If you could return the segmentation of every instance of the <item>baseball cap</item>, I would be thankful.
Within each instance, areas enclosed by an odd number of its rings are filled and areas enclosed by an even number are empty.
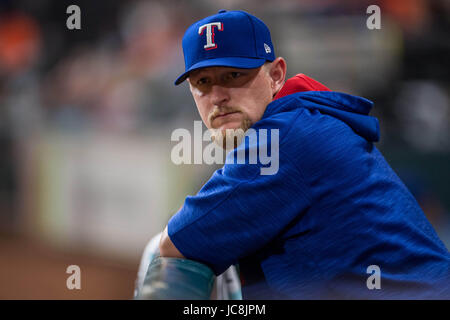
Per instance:
[[[185,64],[185,72],[176,79],[175,85],[182,83],[189,75],[190,71],[206,67],[219,66],[241,68],[247,69],[260,67],[267,61],[273,61],[275,58],[274,50],[269,29],[260,19],[244,11],[232,11],[220,10],[217,14],[207,17],[192,24],[185,32],[182,42]]]

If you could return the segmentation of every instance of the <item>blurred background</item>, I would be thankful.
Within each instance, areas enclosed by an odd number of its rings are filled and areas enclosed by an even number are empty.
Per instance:
[[[181,41],[185,29],[192,23],[221,9],[243,9],[261,18],[270,28],[277,55],[287,58],[289,76],[304,72],[334,90],[363,96],[375,102],[372,114],[380,119],[381,139],[377,146],[414,195],[446,246],[450,248],[450,40],[450,2],[445,0],[345,1],[286,0],[152,1],[0,0],[0,193],[0,299],[132,299],[138,264],[145,245],[167,222],[182,204],[186,195],[196,193],[217,167],[205,165],[174,165],[170,159],[171,148],[177,143],[170,140],[171,132],[178,127],[193,130],[193,121],[200,119],[186,83],[176,88],[172,82],[184,69]],[[365,11],[372,3],[381,7],[381,30],[369,30],[365,24],[369,16]],[[81,30],[68,30],[66,8],[74,3],[81,8]],[[68,290],[66,268],[73,264],[81,267],[81,290]]]

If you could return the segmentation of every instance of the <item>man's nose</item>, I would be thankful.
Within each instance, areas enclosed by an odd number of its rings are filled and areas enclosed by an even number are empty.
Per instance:
[[[217,106],[220,107],[227,103],[230,99],[229,93],[229,89],[225,87],[218,85],[213,85],[211,89],[210,95],[212,104]]]

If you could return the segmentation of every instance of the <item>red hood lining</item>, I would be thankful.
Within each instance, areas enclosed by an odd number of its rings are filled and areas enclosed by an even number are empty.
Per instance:
[[[308,91],[332,91],[322,84],[315,80],[303,74],[298,74],[293,77],[287,80],[281,89],[276,95],[273,100],[275,100],[294,93]]]

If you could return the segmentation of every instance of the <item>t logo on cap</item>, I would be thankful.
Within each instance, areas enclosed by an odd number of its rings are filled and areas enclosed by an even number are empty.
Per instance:
[[[206,34],[207,44],[203,47],[207,50],[209,50],[217,48],[217,44],[214,43],[214,26],[216,26],[217,27],[219,31],[223,31],[223,24],[220,22],[211,22],[213,23],[208,23],[203,25],[199,27],[198,32],[199,35],[202,35],[205,28],[206,28]]]

